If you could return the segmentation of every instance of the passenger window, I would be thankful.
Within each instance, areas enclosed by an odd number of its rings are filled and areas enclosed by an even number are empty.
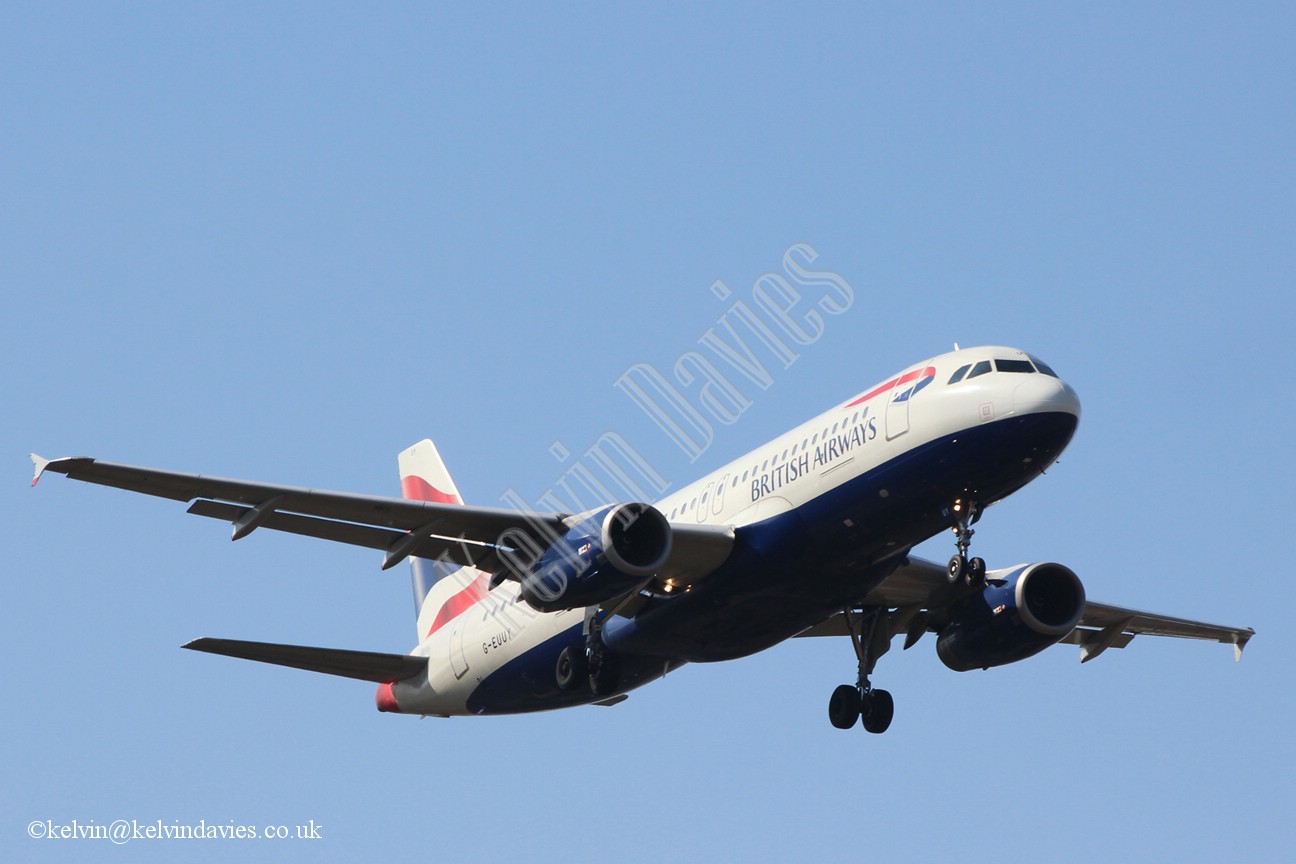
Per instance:
[[[967,372],[971,368],[969,363],[959,368],[951,377],[947,383],[952,385],[962,380]]]
[[[967,376],[968,380],[991,372],[991,363],[987,359],[979,362],[975,365]]]
[[[1033,374],[1035,370],[1029,361],[1021,360],[995,359],[995,364],[997,371],[1001,372],[1016,373],[1028,373]]]

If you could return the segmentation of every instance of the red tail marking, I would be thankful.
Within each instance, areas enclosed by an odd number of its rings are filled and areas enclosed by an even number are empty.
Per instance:
[[[427,634],[429,636],[436,631],[472,606],[476,602],[486,596],[489,590],[489,575],[484,574],[446,601],[438,612]]]
[[[413,475],[401,477],[402,494],[405,499],[412,500],[456,504],[463,504],[463,500],[459,495],[442,492],[420,477]]]

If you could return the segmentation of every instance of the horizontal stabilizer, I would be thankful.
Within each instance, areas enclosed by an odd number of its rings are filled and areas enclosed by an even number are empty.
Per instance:
[[[428,658],[405,655],[213,638],[198,638],[182,646],[187,649],[251,660],[339,676],[381,683],[395,682],[426,672]]]

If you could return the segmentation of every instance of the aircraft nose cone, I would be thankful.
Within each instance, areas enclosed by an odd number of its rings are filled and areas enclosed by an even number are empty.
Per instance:
[[[1014,413],[1020,414],[1041,413],[1065,413],[1080,417],[1080,406],[1077,394],[1069,385],[1059,379],[1042,374],[1035,374],[1017,385],[1013,394]]]

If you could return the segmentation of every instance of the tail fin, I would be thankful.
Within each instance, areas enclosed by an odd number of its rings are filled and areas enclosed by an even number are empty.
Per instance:
[[[414,500],[458,504],[464,503],[451,476],[433,442],[428,438],[400,453],[398,457],[403,498]]]
[[[464,502],[435,445],[430,439],[425,439],[399,454],[398,459],[403,497],[407,499],[460,505]],[[436,583],[459,568],[446,563],[411,557],[416,617],[420,614],[428,594]]]

